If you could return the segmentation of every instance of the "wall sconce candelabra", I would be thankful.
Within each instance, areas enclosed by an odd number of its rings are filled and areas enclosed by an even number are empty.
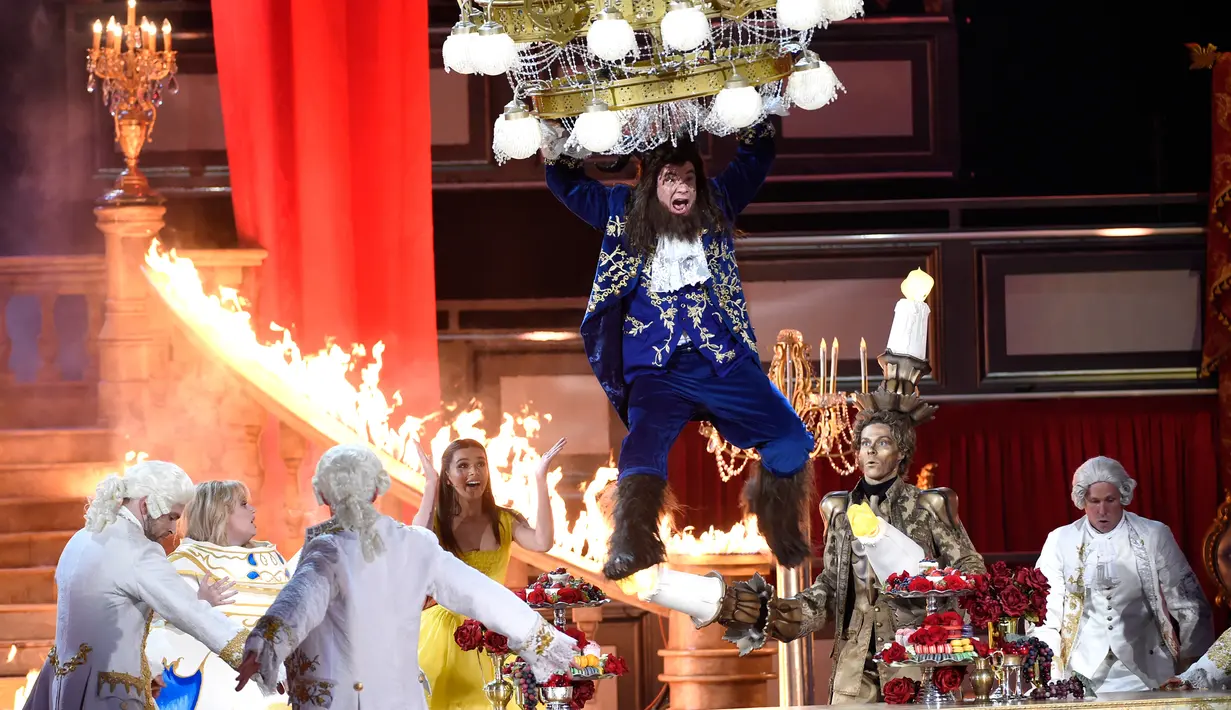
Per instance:
[[[834,338],[831,352],[824,340],[820,342],[819,374],[813,374],[810,349],[799,330],[786,329],[779,333],[768,377],[788,400],[815,439],[812,459],[825,458],[839,474],[846,475],[856,470],[852,454],[850,406],[854,401],[854,394],[837,391],[837,366],[839,358],[839,341]],[[702,435],[708,437],[707,450],[715,455],[722,480],[727,481],[741,473],[749,462],[759,458],[757,451],[741,449],[726,441],[710,423],[703,422],[700,428]],[[866,342],[861,338],[861,391],[866,394],[868,386]],[[828,364],[828,377],[825,371]]]
[[[926,272],[916,268],[901,284],[903,298],[897,302],[886,349],[877,359],[884,376],[876,391],[869,391],[866,341],[860,340],[860,390],[852,393],[839,392],[837,387],[839,352],[839,342],[835,337],[830,352],[824,339],[820,342],[819,374],[814,376],[808,347],[799,331],[787,329],[779,333],[768,377],[788,400],[815,439],[812,459],[824,458],[837,473],[847,476],[857,470],[852,435],[850,407],[855,404],[861,409],[895,409],[908,413],[917,421],[924,421],[936,408],[918,397],[918,381],[932,371],[926,356],[930,308],[926,302],[935,282]],[[724,482],[742,473],[748,462],[759,458],[757,451],[740,449],[724,439],[713,425],[703,421],[699,431],[708,438],[707,451],[715,455],[720,474]],[[829,376],[825,371],[828,353]]]
[[[115,136],[125,157],[126,166],[113,188],[98,201],[104,204],[126,204],[159,203],[163,199],[150,186],[146,177],[138,167],[138,158],[145,143],[150,139],[165,88],[176,94],[175,74],[176,70],[175,53],[172,49],[171,25],[165,18],[161,24],[162,50],[157,50],[158,27],[146,17],[136,23],[136,0],[127,0],[127,19],[121,26],[112,15],[105,27],[97,18],[93,24],[93,41],[87,57],[88,91],[93,93],[101,80],[102,98],[114,120]]]

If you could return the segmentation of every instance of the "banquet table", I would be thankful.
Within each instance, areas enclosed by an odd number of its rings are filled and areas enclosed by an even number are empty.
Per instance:
[[[1048,710],[1074,709],[1083,710],[1107,710],[1123,708],[1165,708],[1169,710],[1231,710],[1231,691],[1182,691],[1176,692],[1148,691],[1128,693],[1106,693],[1094,698],[1041,701],[1019,701],[1011,703],[978,703],[970,701],[942,705],[938,708],[1008,707],[1017,708],[1037,708]],[[892,708],[904,709],[918,707],[938,707],[919,705],[892,705],[885,703],[874,704],[793,706],[788,710],[818,710],[822,708],[841,708],[845,710],[866,710]],[[776,708],[758,708],[752,710],[783,710]]]

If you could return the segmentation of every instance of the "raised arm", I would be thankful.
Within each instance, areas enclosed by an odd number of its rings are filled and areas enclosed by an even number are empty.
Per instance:
[[[1205,653],[1214,640],[1212,611],[1197,578],[1169,528],[1164,525],[1158,536],[1158,548],[1154,558],[1159,561],[1158,577],[1166,608],[1177,623],[1181,658],[1176,659],[1181,669]]]
[[[341,555],[335,541],[331,535],[322,535],[309,541],[305,546],[292,579],[280,592],[272,605],[255,625],[244,646],[244,661],[237,690],[242,688],[253,674],[258,675],[262,690],[269,692],[279,680],[279,671],[286,659],[313,629],[322,622],[330,604],[337,592],[334,571]]]
[[[552,194],[577,216],[594,228],[600,230],[605,229],[609,215],[609,188],[585,174],[584,161],[564,154],[552,160],[548,160],[546,166],[546,183]]]
[[[524,658],[538,679],[543,682],[552,674],[567,669],[576,651],[576,641],[556,630],[537,612],[503,586],[474,569],[440,547],[434,536],[422,529],[411,528],[408,532],[420,536],[418,543],[428,549],[428,594],[446,608],[469,618],[473,618],[508,638],[509,648]]]
[[[415,444],[417,452],[425,478],[425,487],[419,508],[416,512],[412,522],[413,525],[430,529],[434,518],[439,476],[430,457],[424,450],[420,441],[416,440]]]
[[[153,611],[180,630],[196,639],[234,668],[239,665],[246,631],[242,626],[198,597],[184,582],[157,545],[146,545],[139,554],[125,591],[147,603]]]
[[[1225,660],[1231,656],[1231,629],[1218,637],[1208,651],[1179,676],[1179,679],[1189,687],[1200,690],[1214,689],[1219,690],[1226,689],[1231,683],[1231,669]]]
[[[722,172],[713,179],[714,186],[730,211],[730,217],[734,218],[750,204],[766,179],[776,156],[775,128],[768,118],[764,121],[738,132],[738,144],[735,158]]]
[[[518,545],[530,551],[543,552],[550,550],[554,543],[554,523],[547,479],[551,461],[568,442],[563,437],[547,452],[542,457],[535,474],[535,488],[537,504],[535,520],[532,527],[523,517],[515,516],[513,536]]]

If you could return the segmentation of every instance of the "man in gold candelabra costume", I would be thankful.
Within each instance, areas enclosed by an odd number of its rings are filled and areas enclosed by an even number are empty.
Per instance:
[[[916,443],[915,427],[931,418],[935,410],[913,393],[905,396],[882,387],[877,392],[859,396],[860,411],[855,420],[853,436],[862,477],[852,491],[829,493],[820,504],[826,528],[823,570],[813,585],[792,598],[769,599],[767,634],[778,641],[789,642],[821,629],[832,618],[835,628],[830,703],[839,704],[878,702],[882,685],[894,677],[912,673],[876,665],[872,655],[893,639],[896,629],[920,626],[925,612],[925,600],[895,599],[879,595],[880,583],[859,540],[854,534],[846,511],[855,504],[866,504],[877,517],[905,534],[941,567],[951,566],[968,573],[984,573],[985,565],[957,516],[957,498],[950,489],[920,490],[905,480]],[[735,628],[749,616],[734,592],[725,600],[717,622]]]

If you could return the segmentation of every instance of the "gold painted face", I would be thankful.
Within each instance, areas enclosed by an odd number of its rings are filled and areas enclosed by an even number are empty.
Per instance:
[[[886,424],[874,423],[863,428],[858,446],[858,461],[862,475],[870,483],[880,483],[896,475],[902,457],[890,427]]]

